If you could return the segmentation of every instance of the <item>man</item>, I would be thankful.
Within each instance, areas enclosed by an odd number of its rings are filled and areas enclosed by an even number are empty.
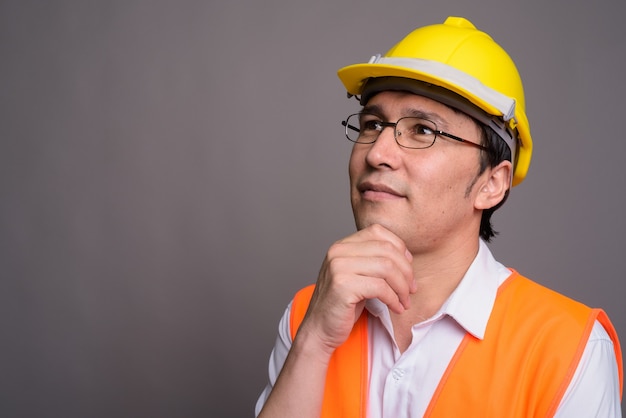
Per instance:
[[[442,24],[416,29],[383,56],[374,56],[369,63],[347,66],[338,73],[349,94],[359,97],[363,110],[343,121],[348,139],[354,142],[349,167],[352,207],[358,231],[330,246],[315,286],[298,292],[281,321],[279,335],[270,360],[270,382],[256,405],[260,417],[545,417],[621,417],[622,359],[617,335],[606,315],[538,285],[494,260],[485,242],[494,236],[489,217],[507,198],[510,187],[524,180],[530,161],[532,145],[521,80],[512,59],[490,37],[463,18],[450,17]]]

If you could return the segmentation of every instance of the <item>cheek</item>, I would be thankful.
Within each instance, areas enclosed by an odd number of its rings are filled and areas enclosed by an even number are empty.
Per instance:
[[[409,175],[412,180],[412,188],[417,196],[421,196],[428,204],[428,206],[434,209],[438,212],[448,209],[456,203],[454,202],[467,197],[467,190],[468,184],[475,176],[474,170],[470,170],[469,167],[463,166],[459,164],[455,164],[450,161],[439,161],[429,160],[413,166]]]
[[[359,174],[363,171],[365,163],[365,157],[362,152],[353,147],[348,163],[348,168],[349,176],[351,184],[357,179]]]
[[[424,159],[419,161],[413,161],[408,167],[407,177],[411,183],[412,189],[419,191],[418,195],[428,194],[437,195],[444,192],[451,179],[449,171],[439,163],[431,159]]]

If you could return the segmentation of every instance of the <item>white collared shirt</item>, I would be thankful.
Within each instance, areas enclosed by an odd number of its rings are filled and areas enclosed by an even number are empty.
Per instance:
[[[388,307],[377,299],[367,300],[366,307],[370,313],[369,328],[370,364],[369,401],[368,418],[422,417],[437,386],[453,355],[467,332],[479,339],[483,338],[499,285],[510,276],[511,271],[495,260],[486,244],[481,239],[478,254],[458,286],[436,314],[432,317],[412,327],[412,342],[405,352],[401,353],[395,341]],[[621,411],[617,367],[612,341],[602,326],[596,322],[578,367],[557,411],[556,417],[621,417]],[[269,383],[257,401],[256,410],[257,416],[268,396],[284,362],[292,342],[289,330],[290,304],[282,318],[279,327],[279,334],[269,362]]]

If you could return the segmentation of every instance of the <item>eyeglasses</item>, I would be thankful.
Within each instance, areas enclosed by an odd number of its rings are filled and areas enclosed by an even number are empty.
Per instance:
[[[367,113],[356,113],[348,116],[346,120],[342,121],[347,139],[355,143],[364,144],[371,144],[375,142],[385,127],[392,127],[394,130],[394,137],[398,145],[405,148],[414,149],[422,149],[431,147],[439,135],[488,151],[488,148],[457,136],[438,130],[436,124],[429,120],[418,117],[403,117],[399,119],[395,123],[382,121],[379,116]]]

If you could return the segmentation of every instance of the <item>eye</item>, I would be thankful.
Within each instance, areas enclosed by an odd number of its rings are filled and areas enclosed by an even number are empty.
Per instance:
[[[411,127],[410,132],[413,135],[432,135],[434,134],[434,130],[433,128],[421,123],[416,123]]]
[[[374,119],[363,119],[361,123],[361,129],[363,132],[367,132],[380,131],[382,127],[381,122],[381,121]]]

